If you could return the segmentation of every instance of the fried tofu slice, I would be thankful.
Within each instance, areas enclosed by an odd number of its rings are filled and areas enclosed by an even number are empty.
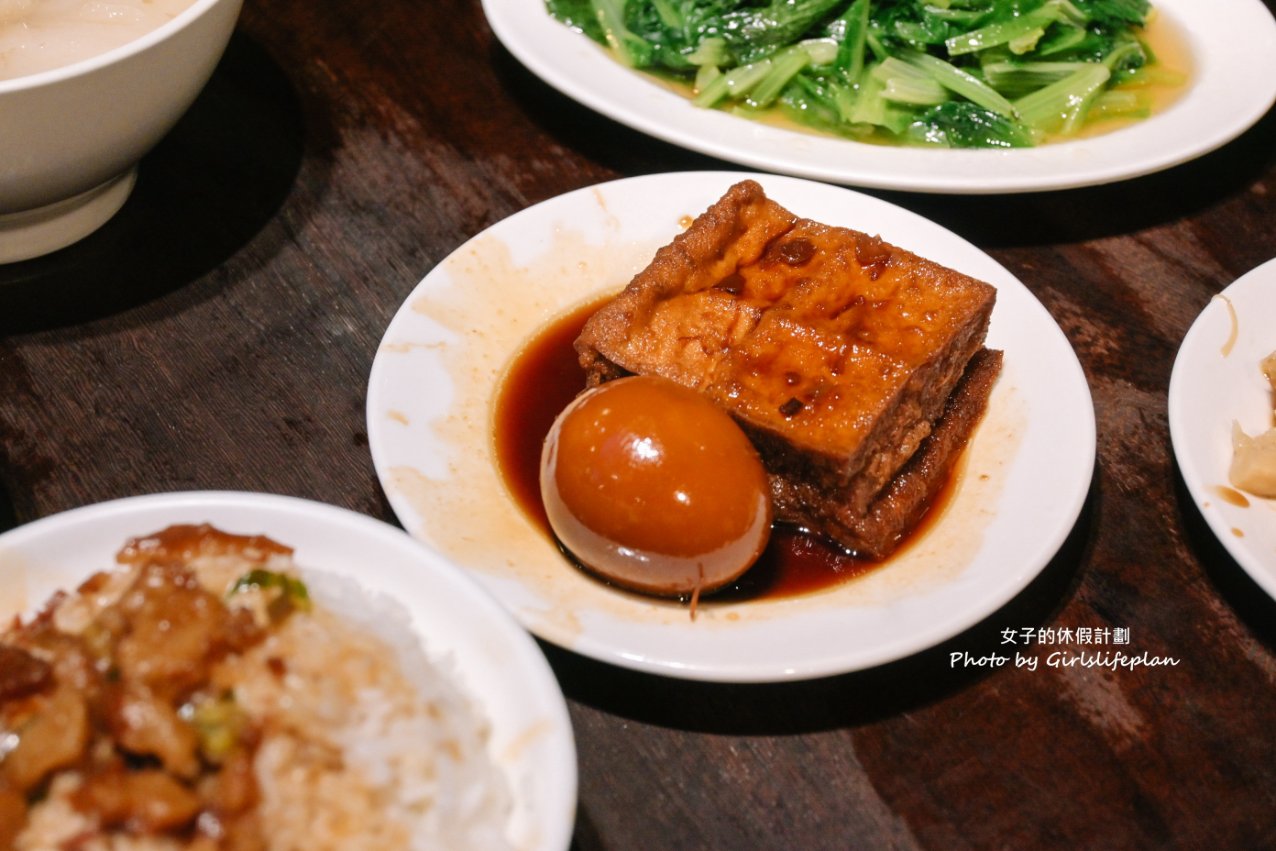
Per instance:
[[[768,197],[756,181],[740,181],[655,256],[651,264],[587,322],[575,346],[592,385],[624,374],[658,374],[703,392],[735,417],[758,447],[770,473],[781,519],[814,527],[865,551],[864,540],[845,531],[867,516],[874,503],[928,437],[974,354],[982,348],[996,296],[994,287],[862,232],[801,219]]]

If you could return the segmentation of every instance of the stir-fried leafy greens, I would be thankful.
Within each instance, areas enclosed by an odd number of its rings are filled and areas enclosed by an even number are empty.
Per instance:
[[[1150,8],[1145,0],[652,0],[546,0],[551,15],[609,47],[621,61],[632,67],[677,76],[693,83],[697,105],[748,112],[776,107],[801,123],[847,136],[956,147],[1025,147],[1051,135],[1075,132],[1090,115],[1141,117],[1150,107],[1138,91],[1116,85],[1137,81],[1154,59],[1139,37]]]

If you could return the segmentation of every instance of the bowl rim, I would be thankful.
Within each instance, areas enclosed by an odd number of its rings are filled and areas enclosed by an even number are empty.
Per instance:
[[[53,85],[75,77],[86,76],[144,51],[182,30],[216,6],[225,3],[241,4],[243,0],[194,0],[189,5],[170,20],[134,39],[104,52],[71,63],[46,70],[7,79],[0,79],[0,97],[13,92],[35,89],[48,85]]]

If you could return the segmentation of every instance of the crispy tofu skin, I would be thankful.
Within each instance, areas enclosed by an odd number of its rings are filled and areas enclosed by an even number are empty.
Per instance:
[[[930,434],[976,352],[982,348],[995,298],[995,288],[865,233],[799,218],[769,198],[755,181],[738,183],[653,258],[620,295],[598,311],[585,326],[575,345],[591,385],[628,373],[661,375],[703,392],[735,417],[758,447],[771,476],[778,518],[826,533],[857,553],[884,555],[898,534],[861,534],[876,502]]]
[[[947,482],[969,438],[981,418],[1001,368],[1002,352],[983,348],[975,354],[928,437],[875,498],[865,513],[855,513],[849,506],[792,475],[771,475],[773,509],[776,519],[823,534],[861,557],[881,559],[890,555],[920,521]]]

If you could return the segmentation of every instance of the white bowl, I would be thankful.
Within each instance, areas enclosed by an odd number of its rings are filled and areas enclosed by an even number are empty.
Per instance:
[[[491,756],[508,781],[513,805],[506,834],[516,851],[565,851],[574,827],[577,790],[576,750],[567,705],[550,666],[536,644],[501,605],[470,578],[411,539],[405,532],[371,517],[326,504],[266,493],[206,492],[148,494],[95,504],[48,516],[0,534],[0,625],[17,615],[29,616],[58,590],[75,588],[92,573],[112,567],[115,554],[128,538],[180,523],[210,523],[227,532],[266,535],[295,549],[296,564],[304,572],[335,574],[360,584],[369,594],[400,602],[430,657],[446,669],[488,723]]]
[[[175,124],[199,94],[226,48],[243,0],[194,0],[191,6],[169,22],[131,42],[100,55],[52,70],[0,82],[0,264],[45,255],[89,235],[117,212],[133,189],[138,162]]]

